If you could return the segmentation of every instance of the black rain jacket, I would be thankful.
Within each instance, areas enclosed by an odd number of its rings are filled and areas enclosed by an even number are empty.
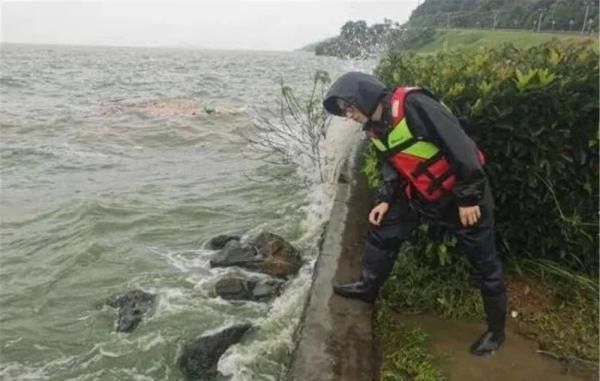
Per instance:
[[[458,206],[476,206],[483,199],[487,178],[478,157],[476,145],[464,131],[458,119],[430,93],[426,91],[411,92],[405,99],[405,117],[413,135],[435,144],[443,153],[448,160],[456,177],[456,184],[453,191]],[[381,122],[370,121],[363,126],[364,130],[373,132],[384,140],[391,129],[392,118],[388,100],[391,94],[384,84],[371,75],[359,72],[350,72],[343,75],[332,84],[323,103],[326,110],[334,115],[343,116],[343,111],[339,109],[336,100],[342,99],[353,105],[362,113],[370,117],[380,102],[385,106]],[[402,189],[407,182],[384,157],[380,155],[381,165],[384,183],[378,191],[378,200],[389,202],[402,195]]]

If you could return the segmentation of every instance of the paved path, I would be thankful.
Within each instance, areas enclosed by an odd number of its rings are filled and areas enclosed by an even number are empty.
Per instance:
[[[350,184],[339,184],[339,189],[316,267],[313,285],[305,314],[302,330],[287,380],[302,381],[329,381],[333,380],[354,381],[372,381],[377,368],[374,349],[372,327],[372,306],[364,303],[339,297],[332,292],[332,284],[337,281],[343,282],[355,279],[360,272],[360,260],[362,253],[362,245],[367,227],[366,217],[370,206],[365,181],[356,164],[347,177],[352,179]]]
[[[436,317],[419,315],[413,316],[407,316],[397,315],[397,319],[409,326],[416,326],[422,329],[430,335],[432,353],[442,358],[441,366],[449,381],[567,381],[598,380],[597,375],[570,374],[559,362],[537,353],[537,344],[517,334],[508,331],[506,341],[496,354],[490,357],[482,358],[471,355],[468,351],[469,344],[485,329],[484,323],[475,323],[460,321],[448,321]]]

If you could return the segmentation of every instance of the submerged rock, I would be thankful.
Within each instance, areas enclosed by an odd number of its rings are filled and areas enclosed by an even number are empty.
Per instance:
[[[187,380],[194,381],[207,381],[214,380],[219,374],[217,370],[217,365],[220,357],[230,346],[239,342],[244,334],[251,328],[251,324],[247,323],[231,326],[223,329],[216,333],[199,337],[192,342],[185,344],[182,355],[179,360],[179,365]]]
[[[264,302],[274,298],[280,294],[284,282],[275,279],[259,280],[252,280],[239,277],[222,278],[215,284],[214,293],[226,300],[247,300]]]
[[[272,275],[278,277],[287,277],[297,273],[302,264],[302,260],[297,250],[280,236],[270,233],[262,233],[255,239],[247,244],[243,245],[238,241],[231,240],[227,242],[223,248],[210,262],[211,267],[221,267],[238,266]]]
[[[262,233],[251,243],[264,258],[263,269],[264,272],[277,276],[286,276],[292,274],[296,274],[302,265],[302,259],[298,251],[290,244],[280,236],[270,233]]]
[[[152,310],[156,296],[138,289],[134,289],[124,294],[111,297],[107,302],[109,306],[119,309],[116,327],[117,332],[132,332],[142,320],[145,315]]]
[[[240,241],[240,237],[239,236],[229,235],[218,235],[220,236],[213,237],[208,243],[208,247],[211,249],[215,250],[219,249],[223,249],[229,241]]]

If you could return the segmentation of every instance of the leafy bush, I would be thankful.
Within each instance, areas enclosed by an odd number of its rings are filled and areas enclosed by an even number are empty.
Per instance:
[[[438,94],[457,116],[466,122],[467,128],[487,156],[486,169],[492,182],[497,206],[496,211],[499,248],[505,254],[551,259],[593,275],[598,271],[598,145],[599,79],[598,55],[591,43],[568,44],[555,41],[522,51],[510,45],[495,49],[480,49],[467,53],[460,51],[439,53],[434,57],[391,53],[381,61],[375,73],[389,86],[410,85],[426,87]]]

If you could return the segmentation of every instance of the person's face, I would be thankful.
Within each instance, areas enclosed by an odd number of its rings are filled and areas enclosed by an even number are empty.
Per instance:
[[[351,104],[342,99],[337,99],[338,106],[342,111],[344,116],[357,122],[363,124],[368,122],[368,117],[362,113]]]

